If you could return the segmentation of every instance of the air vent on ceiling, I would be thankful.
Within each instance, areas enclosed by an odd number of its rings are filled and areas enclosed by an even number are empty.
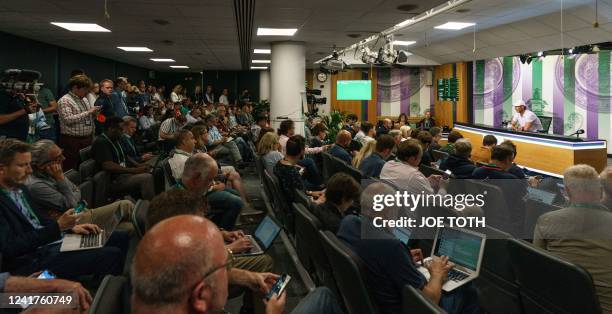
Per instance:
[[[361,34],[351,33],[353,34],[347,34],[348,37],[353,38],[357,38],[361,37]]]
[[[242,68],[245,70],[249,69],[251,61],[251,54],[252,50],[251,48],[252,42],[255,11],[255,0],[234,0],[234,15],[236,22],[239,47],[240,47],[240,52]]]
[[[403,4],[405,5],[401,5],[397,6],[397,10],[402,11],[408,12],[415,11],[418,7],[418,5],[410,4]]]
[[[169,21],[161,19],[154,19],[153,22],[159,25],[160,25],[164,26],[169,24]]]
[[[465,8],[463,9],[459,9],[454,12],[458,13],[466,13],[472,11],[469,9]]]
[[[165,39],[167,40],[162,40],[162,44],[163,43],[167,45],[172,45],[175,43],[171,40],[169,40]]]

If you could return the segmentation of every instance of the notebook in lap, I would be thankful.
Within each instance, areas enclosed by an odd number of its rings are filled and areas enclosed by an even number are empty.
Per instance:
[[[65,234],[62,240],[62,244],[60,248],[60,252],[64,252],[84,250],[93,249],[103,247],[114,230],[118,224],[120,219],[117,215],[120,215],[120,213],[116,213],[105,226],[99,226],[104,230],[97,234],[79,235],[81,234]]]
[[[428,263],[434,256],[447,256],[451,262],[457,265],[449,271],[447,281],[442,285],[442,290],[449,292],[469,282],[478,277],[481,265],[484,250],[486,235],[464,229],[446,227],[444,228],[438,228],[434,242],[432,252],[432,256],[424,260],[424,263]],[[429,271],[423,266],[419,266],[418,269],[429,281],[430,277]]]
[[[261,222],[258,226],[253,236],[247,234],[246,237],[251,241],[252,249],[247,252],[243,252],[234,254],[234,256],[247,256],[260,255],[264,253],[272,244],[275,239],[278,235],[281,229],[279,225],[274,222],[270,216],[266,216]]]

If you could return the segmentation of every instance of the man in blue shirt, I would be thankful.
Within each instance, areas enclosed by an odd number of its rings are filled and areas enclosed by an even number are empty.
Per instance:
[[[351,165],[352,161],[352,157],[347,150],[347,148],[350,143],[352,139],[350,132],[346,130],[342,130],[338,132],[336,138],[336,142],[334,146],[328,151],[331,155],[344,161],[346,164]]]
[[[118,77],[115,82],[115,91],[112,93],[111,98],[113,105],[114,115],[120,118],[129,115],[127,106],[127,102],[125,93],[125,89],[127,86],[127,79],[123,77]]]
[[[385,134],[380,136],[376,143],[375,151],[369,156],[364,159],[359,166],[359,170],[366,176],[374,178],[378,178],[383,167],[387,159],[392,153],[392,151],[395,146],[395,141],[393,137],[389,135]]]
[[[401,242],[386,228],[378,228],[373,225],[373,218],[378,217],[385,219],[396,219],[399,211],[395,208],[386,207],[383,211],[377,212],[373,211],[373,199],[375,195],[385,194],[393,195],[396,191],[383,183],[373,183],[366,188],[362,195],[362,216],[348,215],[342,221],[337,236],[350,247],[363,262],[367,270],[366,283],[372,292],[379,309],[383,314],[402,313],[402,299],[401,292],[404,286],[408,284],[422,291],[424,295],[434,303],[438,304],[449,313],[480,313],[475,289],[469,284],[459,288],[450,293],[443,293],[442,288],[448,273],[455,266],[445,257],[434,257],[431,263],[425,265],[428,269],[431,276],[429,282],[417,269],[416,263],[423,260],[421,249],[411,250]]]

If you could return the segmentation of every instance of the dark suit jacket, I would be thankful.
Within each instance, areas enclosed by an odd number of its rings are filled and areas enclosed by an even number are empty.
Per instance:
[[[42,211],[36,208],[31,208],[37,216],[43,228],[39,229],[35,229],[15,204],[10,197],[3,193],[0,193],[0,245],[2,256],[2,271],[11,271],[27,265],[31,265],[36,256],[37,248],[57,240],[61,239],[61,233],[58,225],[56,221],[48,218]],[[26,200],[31,204],[33,203],[26,187],[22,186]]]
[[[348,153],[346,149],[337,144],[335,144],[330,148],[329,153],[333,156],[338,158],[344,161],[346,164],[351,165],[352,161],[352,156]]]

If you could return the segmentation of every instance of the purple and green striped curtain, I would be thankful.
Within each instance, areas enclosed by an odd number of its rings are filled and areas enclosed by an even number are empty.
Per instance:
[[[579,129],[587,131],[583,136],[590,139],[605,139],[612,142],[612,88],[611,84],[612,68],[611,51],[602,51],[597,54],[584,54],[573,57],[549,56],[533,61],[529,64],[522,64],[518,57],[507,57],[475,61],[473,68],[473,96],[474,122],[494,126],[500,126],[502,121],[511,119],[513,111],[512,105],[520,100],[524,100],[535,114],[552,117],[553,121],[549,133],[569,135]],[[608,145],[608,153],[612,152],[612,145]]]
[[[376,89],[377,95],[377,116],[397,116],[401,113],[415,116],[422,115],[424,111],[433,109],[433,87],[426,85],[425,72],[419,70],[403,68],[392,68],[388,69],[378,69],[377,77],[378,81]]]

